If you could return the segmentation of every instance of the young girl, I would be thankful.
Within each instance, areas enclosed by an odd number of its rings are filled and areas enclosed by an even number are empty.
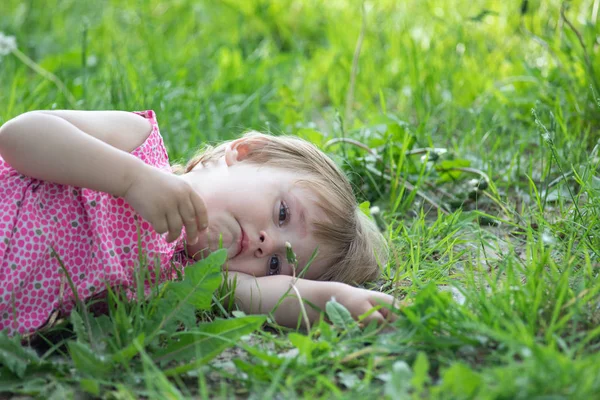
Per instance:
[[[116,111],[34,111],[19,116],[0,126],[0,330],[7,330],[9,334],[32,332],[44,325],[55,309],[66,315],[73,309],[75,299],[62,268],[68,273],[80,299],[96,297],[109,287],[132,286],[135,267],[140,266],[140,255],[161,268],[161,279],[172,279],[172,266],[185,267],[222,246],[227,249],[228,260],[224,266],[237,281],[236,302],[246,313],[267,313],[272,311],[293,284],[302,298],[321,308],[333,297],[348,308],[355,318],[381,303],[393,304],[391,296],[350,286],[344,283],[360,283],[379,276],[379,266],[387,260],[385,241],[374,224],[358,208],[349,183],[337,166],[313,145],[297,138],[268,136],[254,132],[202,152],[184,167],[171,167],[153,111],[131,113]],[[276,322],[295,327],[301,310],[298,298],[288,295],[273,312]],[[317,256],[306,270],[294,271],[286,259],[286,241],[291,244],[298,258],[298,266],[305,266],[316,249]],[[381,321],[388,317],[388,308],[380,308],[366,319]],[[320,313],[307,306],[309,320],[316,320]]]

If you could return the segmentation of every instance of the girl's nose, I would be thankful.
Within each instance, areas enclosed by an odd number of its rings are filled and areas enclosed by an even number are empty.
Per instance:
[[[255,253],[255,257],[261,257],[272,254],[274,251],[275,244],[273,240],[266,231],[260,231],[256,248]]]

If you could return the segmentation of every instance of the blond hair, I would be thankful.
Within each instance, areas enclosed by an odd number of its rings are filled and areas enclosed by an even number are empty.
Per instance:
[[[316,205],[326,214],[329,220],[313,221],[312,232],[315,237],[330,254],[321,255],[329,266],[318,279],[352,283],[360,283],[376,279],[380,274],[379,264],[383,265],[387,262],[388,252],[386,241],[374,222],[359,209],[350,183],[345,175],[335,163],[314,145],[300,138],[289,136],[272,136],[253,131],[244,134],[244,143],[248,150],[242,162],[272,166],[307,176],[296,183],[311,190],[317,197]],[[219,160],[225,153],[225,149],[229,142],[225,142],[215,147],[207,146],[189,161],[185,167],[174,166],[175,173],[189,173],[199,164],[203,165]]]

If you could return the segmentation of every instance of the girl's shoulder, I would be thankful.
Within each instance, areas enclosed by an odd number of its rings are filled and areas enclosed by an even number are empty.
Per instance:
[[[153,127],[158,125],[156,115],[154,111],[152,110],[146,110],[144,111],[133,111],[132,113],[140,116],[144,118],[150,122]]]
[[[151,123],[151,132],[143,143],[132,151],[131,154],[139,158],[147,164],[170,171],[170,167],[168,155],[162,136],[161,136],[155,112],[152,110],[148,110],[144,111],[134,111],[135,114],[139,115]]]

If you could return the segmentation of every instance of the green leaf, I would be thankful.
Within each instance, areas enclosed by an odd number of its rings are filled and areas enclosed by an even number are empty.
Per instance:
[[[17,337],[10,339],[4,332],[0,332],[0,364],[4,365],[12,372],[16,374],[19,378],[23,378],[28,365],[40,362],[40,359],[34,351],[21,345]]]
[[[365,201],[359,204],[359,209],[366,215],[370,217],[371,217],[370,208],[370,203],[369,201]]]
[[[301,128],[296,131],[296,136],[297,136],[317,145],[321,145],[323,142],[324,136],[325,138],[324,134],[316,130],[308,128]]]
[[[350,333],[354,333],[359,329],[351,314],[343,305],[339,303],[333,298],[329,301],[328,301],[326,305],[326,312],[328,317],[335,326],[344,330]]]
[[[336,374],[340,383],[347,388],[351,389],[356,388],[361,384],[361,380],[357,373],[347,372],[339,372]]]
[[[542,191],[541,196],[548,202],[554,202],[558,201],[562,199],[569,199],[571,195],[568,188],[562,184],[561,186],[553,188],[548,192]]]
[[[93,339],[94,338],[103,337],[109,333],[114,327],[113,323],[108,315],[100,315],[94,317],[90,319],[90,326]]]
[[[452,160],[444,160],[436,164],[435,168],[440,175],[439,182],[444,182],[456,180],[460,177],[463,172],[462,171],[453,169],[454,168],[470,167],[470,161],[465,159],[454,159]]]
[[[297,333],[289,333],[288,338],[293,345],[298,349],[300,355],[306,363],[311,363],[314,353],[320,351],[326,351],[331,349],[331,345],[327,342],[321,341],[315,341],[309,337],[305,335]]]
[[[221,269],[227,258],[227,253],[224,248],[212,253],[206,258],[195,264],[185,268],[185,277],[183,281],[177,282],[171,282],[169,288],[176,296],[181,301],[194,306],[196,309],[205,310],[210,308],[213,293],[214,293],[219,286],[222,278]]]
[[[181,323],[188,328],[193,328],[196,324],[196,315],[194,306],[179,300],[173,292],[168,292],[164,298],[156,299],[157,304],[155,312],[149,320],[146,331],[148,333],[155,333],[156,328],[162,325],[161,332],[173,333],[179,329]]]
[[[222,279],[221,267],[226,260],[227,254],[225,249],[220,249],[199,262],[185,268],[185,276],[183,281],[177,282],[167,282],[162,291],[165,297],[152,299],[155,308],[146,324],[146,332],[151,336],[159,332],[173,332],[177,330],[181,321],[188,329],[196,326],[196,317],[195,313],[196,309],[204,310],[210,308],[213,294],[218,288]]]
[[[257,347],[245,347],[246,352],[260,360],[263,364],[268,365],[271,367],[277,367],[282,365],[286,358],[281,357],[277,354],[275,354],[268,350],[263,350]]]
[[[127,362],[139,353],[138,349],[143,348],[145,339],[145,333],[142,333],[136,337],[130,344],[121,350],[111,355],[113,362]]]
[[[393,364],[392,369],[391,376],[386,385],[386,394],[393,399],[409,399],[410,397],[408,393],[411,388],[412,371],[406,362],[402,361],[397,361]]]
[[[415,361],[413,365],[413,370],[414,374],[411,382],[414,387],[416,391],[420,393],[424,388],[425,384],[429,381],[429,377],[428,373],[429,369],[429,362],[427,357],[424,352],[419,352]]]
[[[297,333],[289,333],[288,338],[293,345],[298,349],[300,355],[304,358],[307,363],[310,363],[312,359],[312,353],[314,346],[312,340],[308,337],[304,335]]]
[[[169,376],[182,373],[196,368],[206,363],[226,348],[234,346],[239,338],[252,332],[260,327],[266,319],[266,316],[249,316],[245,317],[232,319],[218,319],[214,321],[200,324],[197,328],[192,331],[182,333],[173,336],[170,342],[165,349],[156,353],[153,360],[157,362],[178,361],[186,361],[196,358],[192,363],[187,364],[167,370],[165,374]]]
[[[105,360],[103,356],[99,356],[96,352],[92,351],[88,345],[79,342],[71,341],[68,344],[69,352],[76,368],[83,374],[95,377],[102,377],[108,374],[112,369],[112,365]]]
[[[600,190],[600,178],[592,175],[590,185],[593,189]]]
[[[234,359],[233,362],[237,369],[241,372],[245,373],[249,376],[251,376],[253,380],[258,381],[267,382],[271,382],[273,370],[279,364],[272,365],[268,363],[250,363],[241,359]],[[278,359],[281,363],[282,359]]]
[[[60,363],[51,364],[47,362],[29,364],[25,372],[25,377],[18,377],[13,371],[5,365],[0,365],[0,393],[7,392],[15,392],[26,393],[32,395],[39,393],[47,388],[49,380],[55,381],[58,378],[67,374],[67,364],[58,364]]]
[[[43,389],[43,397],[48,400],[58,400],[71,399],[75,398],[75,393],[73,388],[66,383],[56,382],[56,381],[48,385]]]
[[[47,70],[52,72],[57,70],[60,68],[76,68],[80,66],[81,60],[81,56],[79,52],[75,51],[70,51],[59,54],[53,55],[55,54],[49,55],[42,59],[39,63],[41,67]]]
[[[80,380],[80,386],[82,390],[95,396],[98,396],[100,392],[100,385],[98,381],[94,379],[84,378]]]
[[[482,379],[479,374],[478,374],[462,363],[456,363],[442,373],[442,381],[443,383],[441,388],[452,397],[451,395],[464,398],[474,398],[478,390],[482,383]]]
[[[397,123],[391,123],[387,125],[387,132],[392,138],[392,142],[402,146],[403,150],[411,149],[416,141],[416,137],[409,131],[407,125],[401,125]]]
[[[88,337],[83,320],[77,311],[73,310],[70,315],[70,319],[77,337],[77,340],[83,343],[89,343]]]

